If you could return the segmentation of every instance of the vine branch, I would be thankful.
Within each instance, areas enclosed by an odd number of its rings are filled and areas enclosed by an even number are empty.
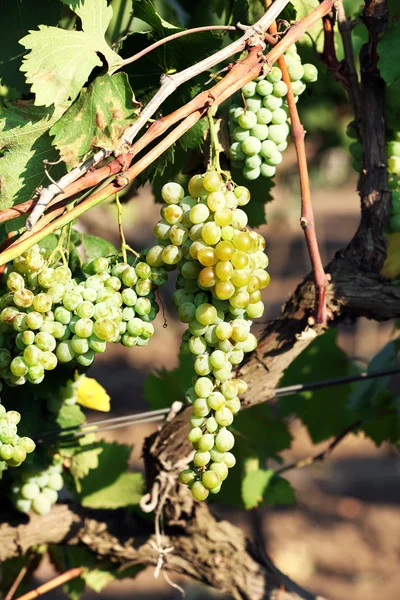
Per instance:
[[[229,26],[216,25],[212,26],[203,26],[181,31],[161,39],[155,42],[141,51],[132,56],[128,58],[123,60],[120,68],[122,68],[129,64],[131,64],[162,45],[169,42],[184,36],[200,32],[209,31],[236,31],[237,28],[234,26]]]
[[[301,196],[301,214],[300,223],[304,233],[314,275],[316,291],[316,320],[318,324],[325,323],[327,319],[326,302],[326,293],[327,277],[324,271],[318,244],[316,233],[312,203],[307,161],[305,145],[304,141],[305,135],[304,129],[300,120],[284,55],[281,55],[278,59],[278,65],[282,73],[282,78],[287,87],[287,100],[291,124],[291,133],[295,146],[298,166]],[[272,35],[276,35],[278,32],[275,20],[271,25],[269,30]],[[266,7],[270,6],[272,0],[266,0]]]
[[[83,573],[84,569],[81,567],[77,567],[69,570],[47,582],[39,586],[35,589],[19,597],[17,600],[33,600],[46,593],[60,586],[69,581],[78,577]]]

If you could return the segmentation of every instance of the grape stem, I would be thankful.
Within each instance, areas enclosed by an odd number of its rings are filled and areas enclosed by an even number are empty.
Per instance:
[[[67,213],[62,215],[64,208],[57,205],[38,222],[33,231],[27,231],[16,241],[0,254],[0,266],[16,257],[57,229],[82,215],[126,186],[205,115],[211,104],[217,106],[259,75],[262,68],[267,72],[281,55],[294,43],[315,23],[332,9],[334,0],[323,0],[311,13],[292,26],[283,37],[270,51],[265,57],[262,53],[262,45],[252,46],[246,58],[235,63],[225,77],[209,90],[205,90],[188,103],[167,116],[156,120],[138,141],[124,154],[104,167],[93,173],[89,173],[79,181],[75,182],[65,192],[69,195],[90,186],[84,180],[87,176],[92,186],[124,169],[123,174],[82,201]],[[157,145],[131,167],[127,168],[133,157],[154,140],[179,121],[183,121]],[[7,219],[12,218],[9,211]]]
[[[207,111],[207,116],[209,125],[210,139],[210,160],[212,167],[216,169],[219,173],[221,172],[220,159],[220,155],[221,147],[219,142],[214,119],[216,112],[216,107],[214,106]]]
[[[115,197],[115,201],[117,208],[117,214],[119,234],[121,243],[121,250],[123,261],[127,264],[127,250],[134,254],[138,259],[140,255],[127,244],[125,236],[123,229],[122,216],[122,207],[121,203],[119,199],[119,192],[116,192]]]
[[[319,324],[325,324],[327,320],[326,295],[327,277],[324,270],[316,234],[310,187],[308,168],[304,138],[305,138],[305,131],[300,120],[288,70],[284,56],[282,54],[278,59],[278,65],[282,73],[282,78],[287,86],[287,101],[291,123],[291,133],[294,143],[296,151],[299,175],[301,195],[301,211],[300,224],[303,229],[309,254],[315,282],[317,300],[316,305],[316,322]],[[278,32],[277,27],[274,21],[269,28],[270,33],[275,36]],[[266,8],[271,4],[272,0],[266,0]]]
[[[62,585],[67,582],[80,576],[84,571],[84,567],[77,567],[69,570],[49,581],[41,585],[35,589],[19,597],[17,600],[33,600],[38,597]]]

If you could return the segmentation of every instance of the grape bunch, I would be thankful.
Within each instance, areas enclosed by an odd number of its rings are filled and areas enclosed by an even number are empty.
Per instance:
[[[266,76],[262,75],[244,86],[241,90],[245,105],[232,104],[229,111],[231,136],[234,140],[230,148],[230,157],[232,161],[232,166],[242,169],[243,176],[248,180],[254,180],[261,176],[268,177],[274,177],[276,166],[282,162],[282,152],[287,148],[287,139],[290,129],[289,111],[285,97],[287,93],[287,85],[282,79],[282,73],[279,67],[274,66]],[[307,83],[316,82],[318,75],[317,68],[312,64],[302,64],[294,44],[285,52],[285,59],[290,77],[292,90],[296,99],[304,92]]]
[[[162,187],[162,197],[165,203],[161,209],[161,219],[154,228],[158,243],[147,251],[146,259],[151,266],[179,270],[173,299],[180,321],[189,325],[183,336],[181,351],[193,355],[194,385],[186,392],[186,400],[193,405],[189,438],[195,450],[192,467],[181,472],[180,481],[189,486],[195,499],[204,500],[210,493],[217,493],[235,460],[231,450],[234,444],[233,434],[228,429],[241,406],[239,396],[248,388],[244,381],[231,378],[233,368],[242,362],[245,352],[252,352],[257,346],[256,337],[250,332],[251,320],[262,316],[264,309],[260,291],[269,284],[270,276],[265,270],[268,265],[268,258],[264,252],[265,242],[261,235],[247,230],[247,214],[240,208],[250,201],[250,192],[244,186],[236,186],[230,181],[224,183],[220,173],[211,169],[204,175],[195,175],[189,181],[187,197],[179,183],[168,183]]]
[[[154,332],[152,322],[159,311],[152,288],[165,280],[162,270],[151,268],[146,262],[140,261],[133,266],[123,262],[117,262],[111,266],[109,259],[102,257],[95,258],[89,265],[92,274],[81,280],[73,279],[70,269],[66,266],[46,267],[43,256],[38,246],[34,247],[14,260],[6,279],[7,292],[0,299],[0,378],[10,385],[21,385],[28,381],[37,385],[43,381],[46,372],[55,369],[58,363],[74,362],[87,368],[93,362],[95,354],[105,352],[107,342],[120,343],[128,347],[146,345]]]
[[[396,132],[393,139],[387,143],[387,152],[388,160],[387,160],[389,176],[389,185],[392,191],[392,207],[390,219],[390,227],[393,232],[400,232],[400,132]]]
[[[56,503],[58,498],[58,493],[62,488],[64,484],[62,473],[62,464],[58,463],[50,466],[45,470],[37,471],[28,471],[24,472],[16,479],[11,487],[11,500],[18,511],[26,513],[32,510],[41,516],[49,513],[52,505]]]
[[[12,467],[18,467],[23,463],[27,455],[34,451],[35,447],[35,443],[30,437],[19,437],[17,427],[21,419],[20,413],[14,410],[7,411],[4,406],[0,403],[0,463],[4,463],[0,467],[0,472],[6,465]]]

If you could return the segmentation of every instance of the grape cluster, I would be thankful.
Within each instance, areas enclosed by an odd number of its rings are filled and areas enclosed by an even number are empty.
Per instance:
[[[35,443],[30,437],[20,437],[17,432],[18,430],[17,426],[21,420],[21,416],[19,412],[13,410],[7,411],[4,406],[0,403],[0,463],[6,463],[1,465],[0,472],[5,465],[12,467],[18,467],[23,463],[29,453],[33,452],[35,448]]]
[[[26,513],[32,510],[41,516],[49,513],[52,505],[56,503],[58,498],[58,493],[62,488],[64,484],[62,473],[62,464],[53,464],[45,470],[37,471],[26,471],[14,482],[11,488],[11,500],[18,511]]]
[[[287,85],[282,79],[282,73],[279,67],[274,66],[266,76],[262,75],[240,89],[245,102],[245,107],[233,103],[229,111],[231,136],[234,140],[230,148],[230,157],[234,167],[242,169],[243,176],[248,180],[255,180],[260,176],[271,177],[275,174],[276,166],[282,162],[282,152],[287,148],[287,139],[290,129],[288,105],[284,98],[287,94]],[[317,69],[313,64],[302,64],[294,44],[288,50],[285,55],[293,93],[296,98],[305,91],[307,83],[316,82],[318,74]]]
[[[392,207],[390,221],[390,227],[393,232],[400,232],[400,132],[396,132],[393,139],[387,143],[387,150],[388,160],[387,160],[389,176],[389,185],[392,191]]]
[[[209,493],[218,493],[230,467],[235,465],[235,458],[230,452],[234,444],[234,437],[228,429],[240,407],[239,395],[246,390],[246,382],[231,378],[232,369],[242,361],[245,353],[255,349],[258,341],[250,331],[251,319],[261,317],[265,308],[261,300],[261,290],[269,284],[270,276],[265,270],[269,258],[264,254],[265,242],[261,235],[247,230],[247,214],[240,208],[249,202],[250,194],[247,188],[229,182],[225,183],[218,171],[210,170],[204,175],[194,175],[189,182],[188,189],[190,195],[186,196],[183,188],[178,183],[168,183],[162,187],[162,197],[165,202],[161,210],[161,219],[153,230],[159,242],[147,251],[146,259],[151,266],[179,270],[173,301],[181,322],[188,324],[188,329],[183,336],[181,351],[192,354],[194,370],[193,386],[186,392],[186,400],[193,405],[189,438],[195,449],[192,468],[181,472],[180,481],[189,486],[195,499],[205,499]]]
[[[162,270],[152,269],[146,262],[140,261],[134,267],[120,261],[112,266],[107,258],[99,257],[90,262],[91,275],[81,280],[73,279],[70,269],[66,266],[46,267],[43,256],[37,245],[13,261],[13,267],[7,276],[6,283],[8,290],[0,299],[0,377],[10,385],[20,385],[28,381],[38,385],[44,378],[45,372],[55,369],[57,364],[73,361],[87,368],[93,361],[95,354],[105,352],[107,342],[119,342],[128,347],[146,345],[155,331],[151,322],[159,310],[154,295],[153,286],[162,283],[165,279]]]

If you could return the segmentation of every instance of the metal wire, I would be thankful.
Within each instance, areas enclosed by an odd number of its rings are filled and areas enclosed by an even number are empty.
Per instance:
[[[90,433],[97,433],[135,425],[160,421],[169,413],[170,408],[164,408],[150,411],[105,419],[89,422],[80,425],[57,429],[50,431],[39,433],[32,437],[38,443],[43,443],[58,440],[56,441],[67,442],[82,437]],[[275,397],[279,398],[305,391],[310,391],[318,389],[340,385],[382,377],[400,374],[400,368],[394,368],[392,369],[384,370],[371,373],[363,372],[359,374],[343,377],[282,387],[275,390]]]

